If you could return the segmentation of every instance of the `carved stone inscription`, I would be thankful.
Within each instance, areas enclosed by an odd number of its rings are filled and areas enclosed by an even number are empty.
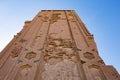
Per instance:
[[[75,51],[73,49],[73,44],[72,40],[68,39],[67,41],[67,39],[53,38],[50,36],[49,36],[47,41],[47,45],[44,50],[44,54],[45,68],[44,72],[42,74],[42,80],[80,80],[79,75],[77,69],[77,67],[76,62],[79,60],[77,60]],[[46,76],[47,74],[47,78]]]

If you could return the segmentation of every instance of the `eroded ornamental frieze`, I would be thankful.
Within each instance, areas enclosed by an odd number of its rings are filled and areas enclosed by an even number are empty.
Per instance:
[[[42,74],[42,80],[80,80],[79,77],[78,70],[77,72],[77,67],[76,63],[77,63],[76,53],[73,48],[73,41],[70,39],[69,39],[53,38],[52,36],[48,36],[47,41],[47,43],[45,47],[44,53],[45,69],[43,73]],[[46,76],[47,74],[47,78]]]

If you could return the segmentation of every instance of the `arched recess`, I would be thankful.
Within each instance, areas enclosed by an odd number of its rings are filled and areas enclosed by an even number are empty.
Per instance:
[[[90,60],[95,58],[94,54],[89,52],[85,52],[84,55],[84,57]]]
[[[100,66],[95,64],[91,64],[93,65],[89,65],[88,67],[92,76],[94,80],[105,80],[105,79],[100,70]]]
[[[25,58],[27,58],[29,60],[36,57],[36,53],[34,52],[30,52],[26,54]]]
[[[29,76],[29,74],[31,70],[32,66],[28,64],[27,64],[20,66],[16,76],[15,75],[15,80],[29,80],[27,79]]]

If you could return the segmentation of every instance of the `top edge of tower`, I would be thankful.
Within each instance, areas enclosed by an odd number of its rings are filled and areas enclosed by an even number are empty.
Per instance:
[[[76,11],[74,10],[40,10],[43,11]]]
[[[40,10],[40,11],[36,17],[41,17],[43,15],[41,13],[43,12],[44,14],[44,11],[46,16],[47,13],[46,12],[50,12],[51,13],[52,11],[53,15],[55,13],[64,12],[68,12],[72,13],[73,16],[74,14],[74,19],[76,15],[76,18],[82,26],[82,27],[84,31],[87,35],[91,35],[91,34],[85,26],[81,19],[80,18],[77,14],[75,10],[67,10],[69,9],[65,10],[64,9],[62,10],[63,9],[58,10],[60,9],[56,10],[52,9],[54,10]]]

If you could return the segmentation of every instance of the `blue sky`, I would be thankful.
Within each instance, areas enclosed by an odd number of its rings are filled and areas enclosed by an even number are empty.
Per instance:
[[[120,73],[120,32],[120,0],[1,0],[0,3],[0,51],[10,42],[14,35],[22,29],[25,20],[32,20],[37,13],[41,10],[48,9],[70,9],[75,10],[91,33],[94,34],[95,41],[96,41],[99,52],[99,54],[107,65],[113,65],[119,72]]]

